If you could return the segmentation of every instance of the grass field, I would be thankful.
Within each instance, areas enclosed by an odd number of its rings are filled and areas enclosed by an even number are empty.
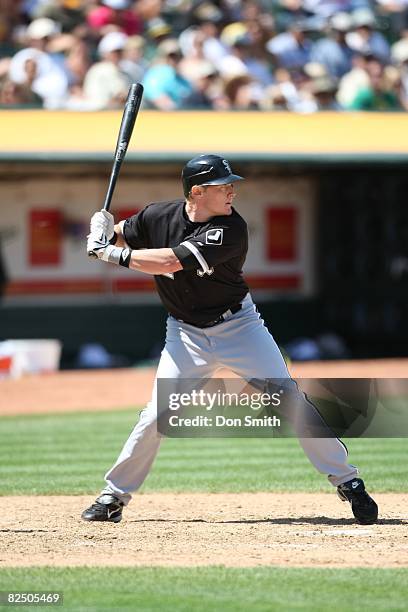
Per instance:
[[[1,494],[69,494],[92,493],[100,489],[103,475],[116,458],[137,417],[134,410],[97,413],[75,413],[60,415],[42,415],[19,417],[4,417],[0,419],[0,438]],[[318,476],[295,439],[227,439],[165,439],[153,469],[144,487],[144,491],[210,491],[215,492],[266,491],[330,491],[326,478]],[[406,474],[406,439],[354,439],[346,441],[350,454],[350,461],[360,466],[364,477],[372,490],[400,492],[408,489]]]
[[[307,610],[319,612],[330,610],[337,603],[349,611],[374,610],[378,611],[405,610],[408,597],[408,570],[322,569],[306,569],[254,568],[240,569],[220,567],[201,568],[86,568],[49,568],[0,570],[0,591],[63,591],[64,606],[43,608],[79,612],[83,610],[118,610],[125,611],[138,610],[149,611],[158,610],[188,612],[196,611],[255,612],[298,610]],[[18,606],[18,610],[29,610],[29,607]]]
[[[408,597],[408,568],[394,569],[309,569],[266,567],[241,569],[209,566],[194,568],[4,568],[0,569],[0,591],[58,590],[64,592],[64,610],[101,610],[244,611],[295,610],[326,611],[338,602],[348,610],[405,610]],[[99,490],[104,472],[113,462],[137,417],[134,411],[110,412],[0,418],[1,494],[90,494]],[[145,491],[215,492],[268,491],[331,491],[326,479],[316,474],[295,439],[185,439],[181,440],[165,440],[151,474],[144,487]],[[406,472],[406,439],[354,439],[347,441],[351,462],[359,465],[372,491],[408,491]]]

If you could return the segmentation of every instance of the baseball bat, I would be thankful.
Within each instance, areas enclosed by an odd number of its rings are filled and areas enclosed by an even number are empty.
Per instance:
[[[109,210],[116,184],[124,158],[126,154],[140,106],[142,99],[144,89],[141,83],[135,83],[130,86],[123,113],[120,127],[108,186],[103,207],[105,210]],[[92,257],[96,255],[91,251],[87,254]]]

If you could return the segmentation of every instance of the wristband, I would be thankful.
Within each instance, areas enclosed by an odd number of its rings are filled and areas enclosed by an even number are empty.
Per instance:
[[[128,248],[124,248],[118,247],[112,245],[108,245],[103,251],[101,258],[102,260],[116,265],[120,265],[124,267],[129,268],[131,258],[132,250]]]
[[[123,266],[124,267],[129,268],[130,262],[131,260],[132,250],[128,248],[123,248],[122,251],[119,261],[119,265]]]

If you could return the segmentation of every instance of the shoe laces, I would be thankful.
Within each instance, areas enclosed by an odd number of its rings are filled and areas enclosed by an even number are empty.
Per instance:
[[[96,501],[90,506],[90,510],[99,510],[103,508],[105,508],[108,506],[105,504],[103,504],[97,501]]]

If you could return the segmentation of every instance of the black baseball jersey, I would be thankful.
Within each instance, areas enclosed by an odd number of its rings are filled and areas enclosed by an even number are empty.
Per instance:
[[[156,275],[155,279],[160,298],[164,306],[171,315],[186,322],[199,326],[214,320],[230,308],[240,303],[248,292],[248,288],[242,276],[242,268],[246,257],[248,245],[248,237],[246,221],[234,210],[230,216],[216,216],[204,222],[191,222],[186,214],[184,199],[150,204],[138,213],[125,221],[123,231],[126,242],[132,249],[153,248],[172,248],[184,269],[171,274]]]

